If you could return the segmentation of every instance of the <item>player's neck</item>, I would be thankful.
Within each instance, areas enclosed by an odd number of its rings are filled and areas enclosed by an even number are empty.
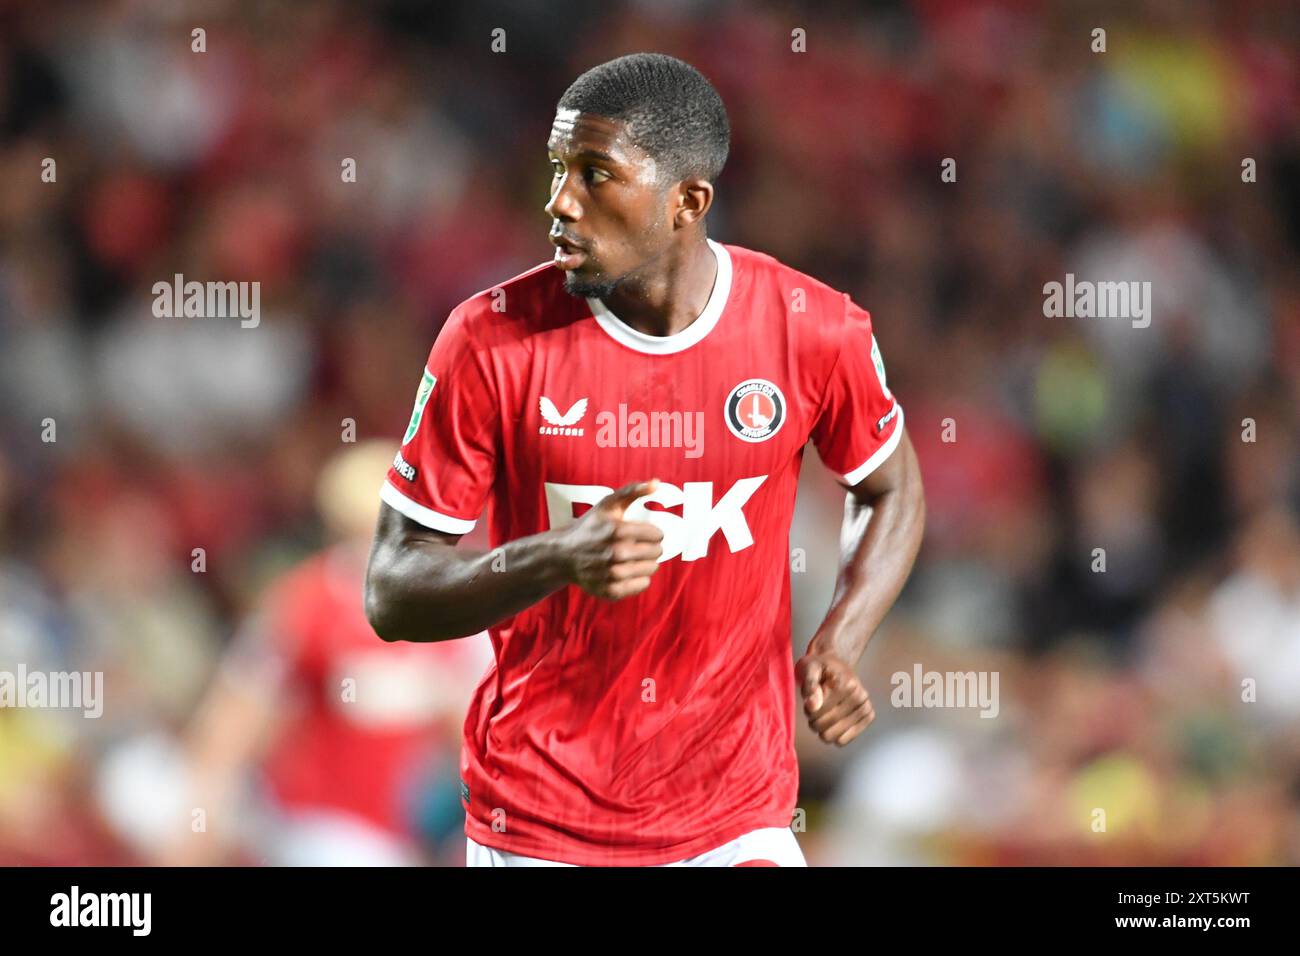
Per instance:
[[[702,236],[698,242],[694,242],[656,264],[659,268],[653,273],[620,287],[605,301],[605,305],[625,324],[647,335],[666,336],[678,334],[692,324],[704,310],[711,296],[717,276],[718,258]]]

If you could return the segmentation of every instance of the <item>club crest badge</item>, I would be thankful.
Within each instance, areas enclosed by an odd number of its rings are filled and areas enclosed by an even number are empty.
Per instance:
[[[728,427],[734,435],[747,442],[761,442],[773,436],[783,426],[787,413],[786,401],[779,388],[770,381],[755,378],[746,380],[735,386],[728,395],[724,410],[724,416]]]

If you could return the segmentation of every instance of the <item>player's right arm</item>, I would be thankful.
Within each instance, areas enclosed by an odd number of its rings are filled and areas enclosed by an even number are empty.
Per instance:
[[[648,523],[622,520],[624,511],[634,500],[654,492],[656,481],[631,483],[611,494],[568,527],[518,539],[490,552],[473,552],[456,548],[460,536],[428,528],[383,503],[366,577],[365,608],[371,627],[386,641],[430,642],[472,635],[531,606],[561,588],[573,583],[590,594],[612,600],[633,596],[647,589],[662,552],[662,531]]]
[[[569,526],[512,541],[486,554],[455,547],[461,536],[473,528],[496,481],[503,431],[501,404],[494,363],[507,361],[476,342],[467,308],[454,309],[430,352],[401,448],[381,490],[382,507],[371,552],[365,588],[365,610],[372,627],[384,640],[427,642],[472,635],[523,610],[571,583],[596,596],[614,600],[645,591],[661,553],[662,532],[650,523],[625,521],[622,514],[633,501],[653,492],[654,483],[638,482],[620,488]],[[506,489],[523,495],[528,489]]]

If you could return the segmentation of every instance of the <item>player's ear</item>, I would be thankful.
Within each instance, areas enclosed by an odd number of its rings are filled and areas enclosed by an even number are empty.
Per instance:
[[[711,206],[713,195],[713,186],[709,181],[701,178],[685,179],[677,184],[673,191],[676,201],[676,209],[674,217],[674,225],[678,228],[684,228],[700,221]]]

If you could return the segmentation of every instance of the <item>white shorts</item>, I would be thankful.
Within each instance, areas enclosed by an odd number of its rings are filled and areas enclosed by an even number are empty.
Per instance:
[[[708,866],[769,865],[791,867],[806,867],[807,863],[792,830],[784,827],[771,827],[750,831],[720,846],[695,856],[659,865],[664,866]],[[466,867],[517,867],[574,866],[571,864],[531,857],[482,845],[467,837]]]

